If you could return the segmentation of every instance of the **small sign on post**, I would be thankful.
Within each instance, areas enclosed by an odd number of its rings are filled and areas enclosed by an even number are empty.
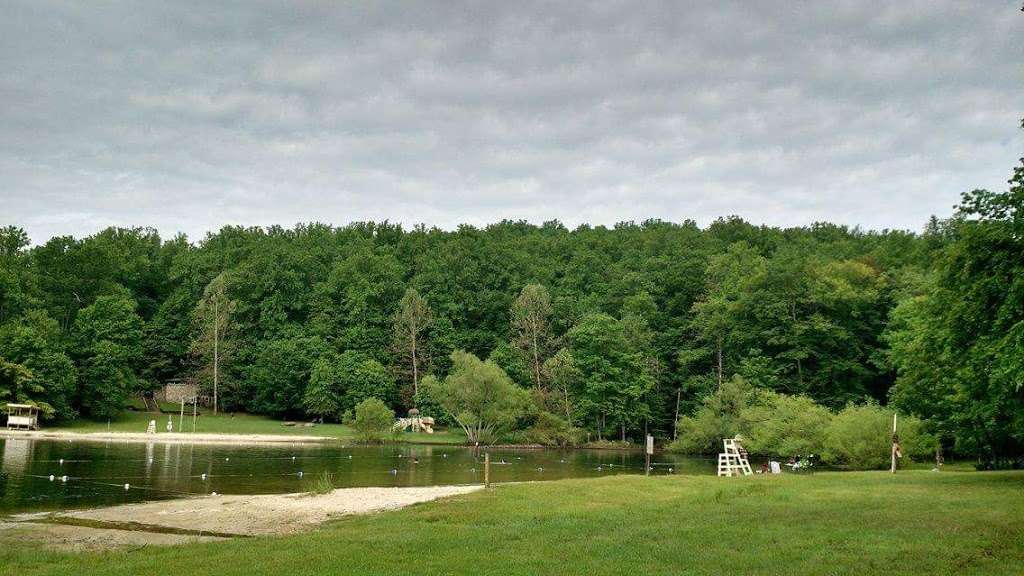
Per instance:
[[[646,437],[645,462],[645,475],[649,475],[651,468],[651,457],[654,452],[654,439],[652,435],[648,434]]]

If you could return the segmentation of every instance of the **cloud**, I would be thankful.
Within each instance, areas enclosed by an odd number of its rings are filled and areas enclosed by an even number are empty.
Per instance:
[[[986,10],[950,2],[825,2],[752,6],[748,3],[615,2],[543,3],[410,2],[382,3],[243,3],[226,7],[204,2],[75,4],[20,0],[7,7],[0,33],[0,222],[24,226],[37,242],[58,234],[86,235],[108,225],[151,225],[168,235],[182,230],[195,239],[225,224],[292,224],[299,221],[347,222],[374,219],[452,227],[463,222],[483,224],[505,218],[601,224],[649,218],[707,221],[735,213],[760,224],[797,225],[826,220],[872,228],[919,228],[930,214],[948,215],[960,192],[979,187],[1000,190],[1022,149],[1019,62],[1024,61],[1016,2],[995,2]]]

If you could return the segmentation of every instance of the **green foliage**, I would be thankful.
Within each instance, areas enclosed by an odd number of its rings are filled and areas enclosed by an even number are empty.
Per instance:
[[[930,219],[921,235],[900,231],[870,232],[824,223],[789,229],[753,225],[733,216],[702,228],[693,223],[646,222],[568,229],[557,221],[536,225],[510,221],[449,231],[384,223],[301,224],[289,229],[228,226],[192,243],[182,236],[166,239],[145,228],[111,228],[85,238],[55,237],[33,247],[23,229],[0,227],[0,355],[29,369],[58,418],[113,415],[124,397],[180,376],[210,381],[210,327],[222,332],[219,374],[221,405],[263,414],[336,417],[371,395],[403,410],[417,405],[436,418],[449,418],[418,384],[425,373],[444,381],[454,368],[452,352],[460,349],[499,365],[517,385],[542,391],[533,412],[512,424],[529,428],[541,412],[549,412],[585,434],[637,438],[645,428],[663,439],[672,433],[678,392],[680,413],[720,431],[721,419],[702,412],[702,401],[737,373],[755,390],[805,397],[832,410],[871,399],[915,415],[959,453],[992,457],[1024,451],[1024,418],[1021,237],[1022,173],[1018,167],[1007,193],[970,192],[952,220]],[[326,370],[314,379],[314,362],[355,353],[343,376]],[[795,420],[771,432],[768,450],[790,450]],[[221,323],[210,322],[213,301],[230,312]]]
[[[469,442],[492,443],[527,411],[531,403],[529,395],[525,390],[517,386],[500,367],[490,361],[483,362],[473,355],[463,351],[457,351],[452,354],[453,369],[443,381],[430,376],[424,380],[424,387],[432,397],[466,433]]]
[[[248,372],[247,383],[252,392],[252,401],[248,405],[252,411],[280,416],[298,414],[302,412],[302,405],[313,364],[327,350],[320,338],[297,335],[268,341],[259,350]]]
[[[579,436],[575,428],[564,418],[546,411],[541,411],[535,417],[532,424],[521,432],[518,436],[510,437],[510,442],[519,444],[520,438],[523,444],[538,444],[544,446],[568,447],[577,444],[579,440]]]
[[[354,407],[354,415],[352,426],[356,432],[357,439],[364,442],[378,442],[385,438],[395,423],[395,414],[382,400],[375,398],[369,398],[362,401]]]
[[[81,391],[80,396],[82,409],[93,418],[104,419],[114,417],[122,408],[128,394],[141,388],[137,371],[142,355],[142,319],[137,315],[135,301],[125,295],[98,296],[95,302],[79,311],[75,320],[72,338],[79,372],[78,379]]]
[[[706,397],[694,415],[681,418],[677,430],[677,438],[668,448],[673,451],[693,454],[716,453],[721,451],[722,439],[741,435],[746,439],[749,428],[746,421],[748,408],[757,401],[755,392],[745,380],[735,375],[733,378],[722,383],[721,387]]]
[[[649,372],[643,352],[635,347],[627,337],[623,323],[605,314],[588,314],[569,333],[570,351],[576,368],[581,376],[577,393],[577,416],[583,421],[595,419],[602,423],[597,426],[600,431],[608,418],[623,431],[637,427],[649,417],[650,409],[646,396],[654,386],[654,379]]]
[[[35,399],[43,397],[45,388],[35,382],[32,372],[24,366],[6,360],[0,356],[0,402],[7,403],[31,404],[39,407],[41,414],[45,417],[52,417],[55,410],[47,403]]]
[[[854,469],[881,469],[890,466],[893,412],[873,404],[849,405],[833,417],[827,428],[824,448],[821,453],[826,462],[842,464]],[[898,423],[898,433],[904,457],[915,458],[926,458],[933,455],[938,445],[934,437],[924,433],[922,423],[914,417],[902,417]]]
[[[786,457],[801,455],[805,456],[821,454],[825,447],[827,430],[833,417],[829,410],[805,396],[791,396],[769,392],[763,394],[758,404],[747,407],[743,412],[743,419],[746,429],[744,435],[744,448],[753,453]]]
[[[71,359],[64,353],[59,326],[41,310],[31,310],[19,319],[0,326],[0,356],[26,367],[32,372],[34,385],[41,389],[36,395],[53,409],[44,413],[45,418],[72,419],[77,414],[72,404],[77,391],[77,371]]]

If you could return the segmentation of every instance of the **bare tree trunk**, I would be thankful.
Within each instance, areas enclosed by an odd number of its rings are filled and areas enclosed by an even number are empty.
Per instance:
[[[679,412],[681,392],[681,387],[677,389],[677,396],[675,410],[675,417],[673,425],[673,439],[675,440],[677,437],[677,429],[679,417]]]
[[[412,346],[411,350],[412,354],[412,362],[414,385],[414,393],[413,404],[416,405],[416,398],[418,395],[418,365],[416,345],[416,337],[414,336],[412,340]]]

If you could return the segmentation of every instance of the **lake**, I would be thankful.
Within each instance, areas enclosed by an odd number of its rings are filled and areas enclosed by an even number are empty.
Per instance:
[[[164,443],[81,442],[0,437],[0,513],[57,510],[108,505],[216,493],[225,494],[293,493],[310,490],[314,482],[326,473],[334,487],[454,485],[483,483],[483,451],[468,447],[397,444],[378,446],[349,446],[341,443],[233,445]],[[491,482],[538,481],[644,472],[644,455],[639,452],[596,450],[548,450],[491,448]],[[716,464],[712,459],[660,454],[653,456],[653,474],[714,474]]]

